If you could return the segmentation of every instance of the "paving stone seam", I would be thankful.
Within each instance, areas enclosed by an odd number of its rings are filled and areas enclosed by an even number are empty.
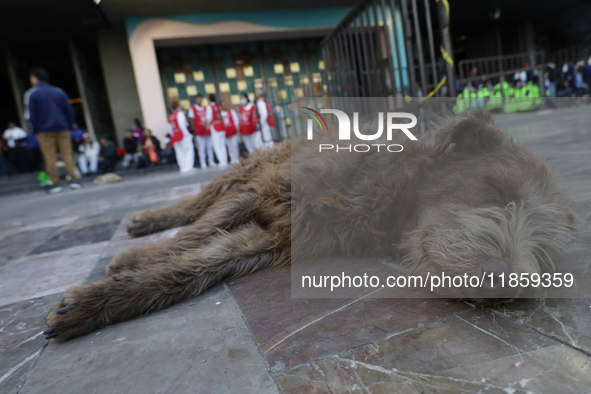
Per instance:
[[[459,319],[465,323],[478,330],[494,338],[510,347],[515,350],[516,350],[518,355],[524,353],[525,351],[514,345],[509,342],[508,342],[496,335],[491,332],[484,329],[458,316],[455,316]]]
[[[324,354],[313,360],[283,369],[276,369],[270,370],[270,373],[275,375],[284,374],[288,371],[316,362],[336,357],[343,352],[353,350],[383,340],[387,340],[395,336],[416,330],[428,325],[450,317],[453,317],[462,313],[466,313],[477,308],[473,306],[471,307],[473,308],[460,310],[425,323],[420,323],[410,328],[391,334],[348,348],[340,350],[336,352]]]
[[[551,346],[546,347],[542,347],[537,349],[507,356],[485,361],[480,363],[472,364],[468,366],[470,368],[476,367],[504,360],[516,357],[520,357],[531,354],[563,346],[562,344],[556,344]],[[455,367],[441,370],[441,372],[446,372],[464,368],[467,368],[463,365]]]
[[[493,312],[499,316],[501,316],[518,325],[522,325],[549,339],[550,339],[575,350],[583,354],[588,357],[591,357],[591,352],[584,349],[578,347],[553,335],[540,330],[534,326],[529,325],[528,323],[520,322],[519,319],[515,319],[509,316],[504,314],[499,311],[493,310]],[[547,312],[550,316],[554,317]]]
[[[331,382],[312,379],[308,377],[304,376],[288,374],[283,372],[282,376],[305,380],[305,381],[313,383],[317,383],[325,385],[329,387],[334,386],[345,389],[349,392],[349,390],[358,390],[357,384],[352,385],[346,384],[342,384],[335,382]],[[363,389],[368,393],[368,386],[363,385]],[[389,383],[391,382],[375,382],[378,383]],[[391,383],[393,384],[402,384],[400,383]]]
[[[335,313],[341,312],[346,309],[350,306],[375,293],[382,289],[378,289],[359,298],[358,298],[351,302],[335,310],[333,310],[310,322],[306,324],[294,331],[290,333],[286,336],[267,349],[264,353],[268,352],[282,343],[286,340],[294,335],[299,332],[314,324],[323,319]]]
[[[21,345],[34,339],[41,335],[43,331],[40,331],[40,332],[30,337],[19,343],[3,349],[0,349],[0,354],[9,350],[15,349]]]
[[[489,388],[495,388],[505,390],[507,387],[496,385],[479,381],[475,381],[447,376],[430,374],[410,371],[401,371],[395,368],[390,369],[371,364],[336,356],[336,360],[341,360],[350,364],[352,368],[356,365],[360,365],[368,369],[399,377],[405,379],[407,379],[415,383],[418,383],[433,387],[440,387],[439,385],[435,386],[428,380],[431,378],[439,379],[461,383],[468,383]],[[420,382],[418,382],[407,376],[403,376],[406,374],[423,378]],[[468,391],[463,389],[464,392],[480,393],[473,391]]]
[[[48,346],[50,341],[46,340],[45,344],[43,346],[40,350],[39,354],[32,360],[31,359],[31,364],[28,371],[20,378],[16,386],[9,394],[19,394],[31,374],[36,366],[39,360],[42,356],[45,350]]]
[[[472,305],[467,302],[464,302],[472,308],[460,310],[424,323],[420,323],[410,328],[401,331],[396,333],[390,334],[382,339],[389,339],[396,336],[421,328],[425,326],[439,321],[451,317],[461,314],[478,308]],[[368,343],[372,343],[376,341],[374,341]],[[357,346],[351,349],[359,347]]]
[[[379,366],[358,361],[346,358],[339,357],[335,355],[329,358],[347,363],[355,371],[355,366],[359,365],[367,369],[372,370],[389,375],[393,375],[400,378],[405,379],[413,383],[417,383],[422,386],[427,386],[432,388],[441,389],[441,382],[434,382],[429,379],[439,379],[463,384],[468,383],[483,387],[487,390],[491,388],[502,390],[506,390],[506,387],[480,381],[474,381],[442,375],[437,375],[407,371],[402,371],[395,368],[390,369]],[[353,385],[345,385],[334,382],[315,380],[305,376],[295,375],[283,373],[281,375],[305,380],[310,382],[323,384],[329,387],[334,386],[347,389],[356,388],[357,384]],[[361,388],[367,391],[373,386],[377,384],[401,385],[410,383],[388,382],[381,381],[375,382],[368,386],[364,384],[355,372],[362,386]],[[460,392],[478,394],[482,391],[473,391],[462,388]],[[418,381],[411,377],[405,375],[416,376],[422,380]],[[301,365],[301,366],[313,364],[315,361]],[[532,353],[541,350],[539,349],[528,353]],[[519,355],[514,355],[510,357],[516,357]]]
[[[223,283],[224,289],[229,292],[231,299],[239,315],[243,321],[248,332],[258,352],[262,358],[266,369],[268,374],[274,383],[279,393],[284,393],[283,389],[280,386],[271,370],[270,366],[256,339],[256,338],[248,323],[231,290],[225,281]]]

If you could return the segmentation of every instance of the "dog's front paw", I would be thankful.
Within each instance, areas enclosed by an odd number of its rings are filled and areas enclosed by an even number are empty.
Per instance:
[[[89,333],[109,323],[100,318],[101,314],[91,309],[82,302],[77,302],[76,297],[71,294],[66,294],[62,302],[54,305],[45,319],[48,327],[43,333],[48,340],[52,338],[58,342],[62,342],[75,337]],[[74,288],[74,292],[80,288]]]
[[[144,213],[140,213],[135,215],[128,221],[127,226],[127,231],[129,235],[136,236],[141,236],[150,234],[154,232],[154,222]]]
[[[113,258],[111,262],[107,266],[105,271],[108,278],[113,275],[119,274],[125,271],[133,270],[137,269],[146,263],[149,259],[149,255],[143,252],[141,248],[135,248],[121,252]]]
[[[76,312],[75,306],[71,305],[66,305],[62,303],[58,303],[53,306],[46,318],[46,322],[49,328],[42,333],[46,335],[46,339],[54,339],[58,342],[62,342],[74,337],[82,335],[90,331],[86,330],[86,325],[81,318],[80,314]]]

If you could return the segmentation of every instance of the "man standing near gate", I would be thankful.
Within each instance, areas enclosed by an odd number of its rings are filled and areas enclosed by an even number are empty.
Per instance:
[[[50,75],[43,69],[33,69],[30,74],[30,81],[33,87],[26,98],[25,106],[28,110],[29,120],[36,136],[45,162],[46,171],[51,178],[52,187],[47,191],[51,194],[60,193],[63,189],[59,184],[60,180],[56,162],[56,150],[58,146],[66,167],[67,174],[71,177],[70,189],[78,189],[82,187],[78,182],[75,172],[75,167],[72,152],[71,134],[70,130],[77,128],[74,111],[67,95],[64,91],[47,83]]]

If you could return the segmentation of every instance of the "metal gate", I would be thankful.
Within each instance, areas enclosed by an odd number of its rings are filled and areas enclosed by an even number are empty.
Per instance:
[[[408,97],[455,96],[453,64],[453,54],[449,32],[449,5],[447,0],[369,0],[363,2],[353,9],[334,31],[323,40],[322,45],[323,56],[325,60],[328,84],[328,95],[332,97]]]

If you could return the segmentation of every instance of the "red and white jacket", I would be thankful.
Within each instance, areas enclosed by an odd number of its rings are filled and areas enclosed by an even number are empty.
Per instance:
[[[184,136],[178,122],[178,115],[180,111],[181,110],[178,110],[169,115],[168,122],[170,126],[171,130],[171,139],[170,143],[171,147],[175,144],[174,143],[182,141],[182,140]]]
[[[255,105],[251,102],[250,102],[244,106],[240,107],[240,131],[241,135],[249,135],[253,134],[256,130],[256,125],[258,121],[256,111]]]
[[[276,123],[269,105],[264,99],[265,98],[260,97],[257,101],[257,108],[259,119],[261,123],[261,126],[265,124],[269,125],[271,127],[276,127]]]
[[[194,121],[194,128],[196,135],[203,137],[211,135],[210,129],[204,126],[207,122],[206,113],[206,108],[195,104],[190,107],[189,113],[189,118],[192,118]]]
[[[215,102],[211,102],[206,110],[206,116],[207,122],[211,124],[214,128],[214,130],[219,131],[224,131],[224,126],[222,121],[220,118],[220,110]]]
[[[179,143],[183,140],[183,143],[192,143],[191,134],[187,128],[188,124],[186,117],[183,111],[179,109],[172,113],[168,118],[169,128],[169,132],[171,136],[170,142],[170,146],[173,147],[175,143]]]
[[[226,132],[226,138],[230,138],[237,134],[237,128],[240,124],[239,118],[235,110],[231,109],[226,111],[221,110],[222,121],[223,119],[224,128]]]

